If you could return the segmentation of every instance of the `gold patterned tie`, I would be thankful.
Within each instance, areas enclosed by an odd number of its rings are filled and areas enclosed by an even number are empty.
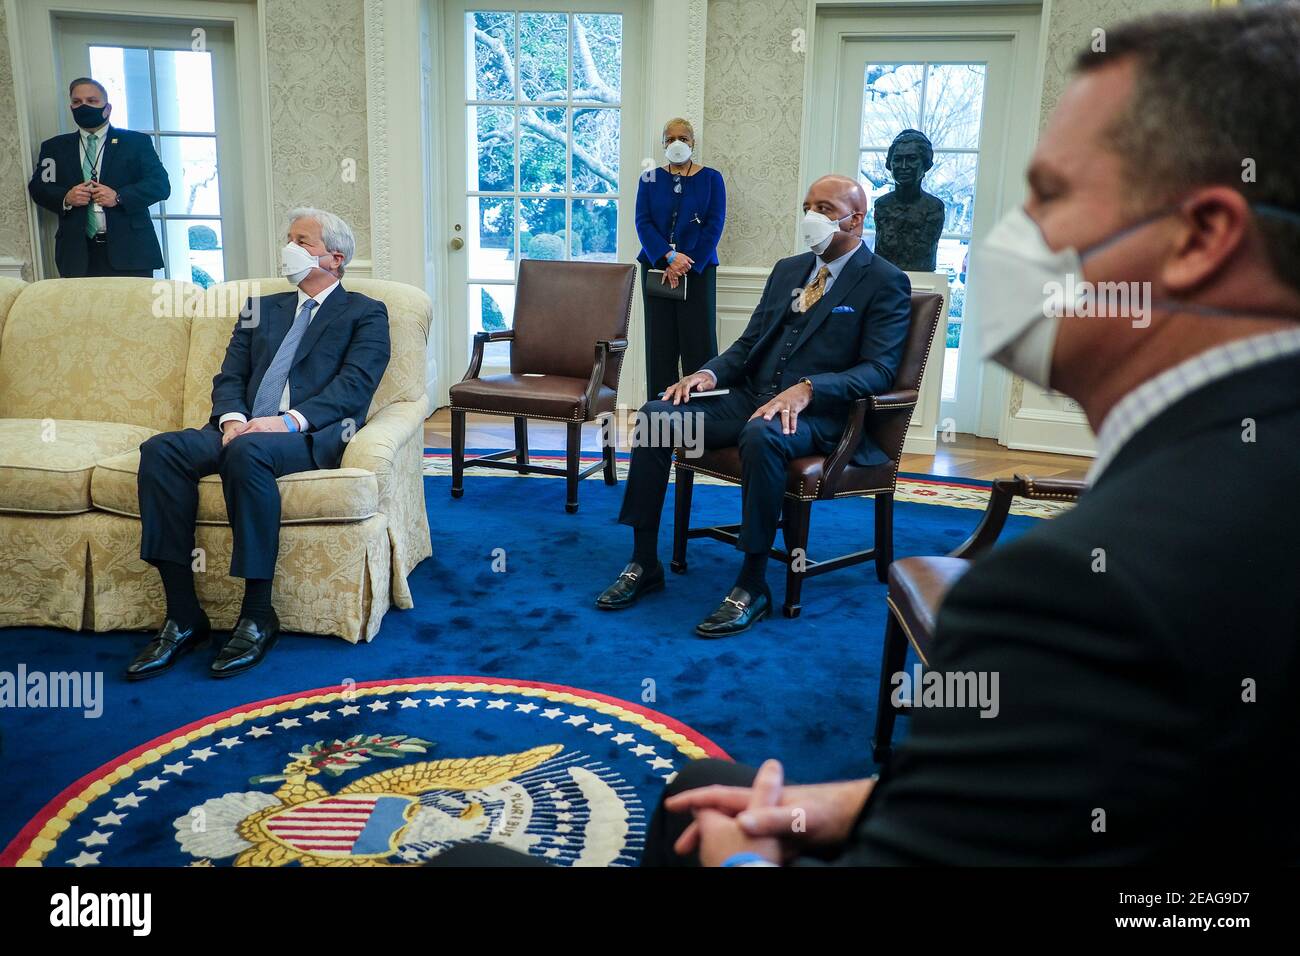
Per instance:
[[[818,272],[815,281],[803,289],[800,299],[800,312],[808,313],[824,295],[826,280],[830,277],[829,268],[823,265]]]

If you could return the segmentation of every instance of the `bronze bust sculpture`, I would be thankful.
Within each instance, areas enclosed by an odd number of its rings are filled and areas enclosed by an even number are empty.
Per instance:
[[[933,146],[923,132],[906,128],[893,139],[886,156],[886,166],[895,181],[895,189],[875,201],[874,210],[876,234],[875,252],[904,271],[935,272],[937,261],[937,248],[945,222],[944,202],[921,188],[923,177],[933,166]]]

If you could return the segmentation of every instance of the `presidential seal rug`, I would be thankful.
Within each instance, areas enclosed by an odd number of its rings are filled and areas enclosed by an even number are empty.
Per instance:
[[[727,755],[707,738],[669,717],[626,701],[562,685],[475,677],[422,677],[318,689],[235,707],[144,743],[78,780],[44,807],[0,856],[0,864],[55,866],[390,866],[423,864],[458,843],[492,842],[562,866],[634,866],[643,848],[648,817],[666,784],[688,760]]]

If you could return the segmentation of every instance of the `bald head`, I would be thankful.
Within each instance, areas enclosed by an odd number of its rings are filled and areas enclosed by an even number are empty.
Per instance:
[[[867,208],[867,198],[864,190],[856,179],[836,174],[819,177],[809,188],[803,203],[803,212],[818,212],[838,224],[838,231],[829,245],[821,254],[826,261],[832,261],[850,251],[860,242]]]

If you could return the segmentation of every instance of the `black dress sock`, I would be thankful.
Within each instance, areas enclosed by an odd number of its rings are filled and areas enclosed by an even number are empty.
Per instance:
[[[658,533],[657,529],[634,529],[634,547],[631,561],[639,564],[647,571],[653,571],[659,564],[657,553],[657,543]]]
[[[196,594],[193,573],[189,566],[177,562],[165,561],[158,561],[154,563],[160,574],[166,597],[166,616],[174,621],[183,629],[189,629],[199,624],[204,616]]]
[[[741,588],[753,596],[763,593],[766,587],[765,573],[769,557],[767,553],[757,554],[746,553],[735,586]]]
[[[263,628],[269,627],[273,616],[273,611],[271,599],[272,589],[272,579],[256,579],[250,578],[245,580],[245,591],[239,617],[251,619]]]

